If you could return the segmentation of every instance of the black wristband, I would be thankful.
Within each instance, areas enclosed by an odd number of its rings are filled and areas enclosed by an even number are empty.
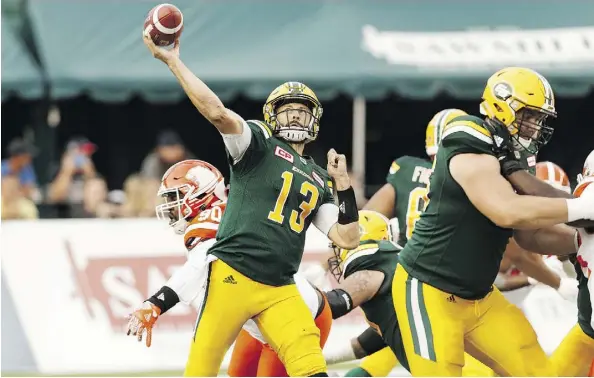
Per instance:
[[[355,222],[358,222],[359,218],[355,194],[353,188],[349,187],[347,190],[337,191],[338,200],[339,204],[339,208],[338,223],[343,225],[348,224]]]
[[[362,349],[369,355],[370,355],[382,349],[387,346],[383,339],[375,329],[370,327],[367,329],[357,337],[357,341],[358,341]]]
[[[176,305],[179,301],[179,298],[176,292],[167,286],[163,286],[160,290],[148,299],[146,300],[158,307],[161,311],[161,315],[163,314]]]
[[[329,306],[331,310],[333,319],[337,319],[349,313],[352,309],[352,299],[350,295],[345,291],[341,289],[335,289],[325,293]]]

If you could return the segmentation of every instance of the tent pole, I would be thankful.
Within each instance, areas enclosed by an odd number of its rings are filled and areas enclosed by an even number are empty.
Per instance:
[[[352,157],[351,166],[353,173],[359,177],[363,185],[365,186],[365,175],[366,145],[366,99],[362,96],[356,96],[353,101],[353,118],[352,141]]]

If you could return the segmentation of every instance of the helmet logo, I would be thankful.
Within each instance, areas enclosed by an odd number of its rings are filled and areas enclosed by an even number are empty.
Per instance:
[[[510,85],[506,83],[501,82],[496,84],[493,88],[493,92],[498,99],[505,101],[511,97],[512,95],[512,89]]]

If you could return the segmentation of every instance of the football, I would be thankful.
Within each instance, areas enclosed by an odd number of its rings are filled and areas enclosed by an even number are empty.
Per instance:
[[[183,28],[183,15],[177,7],[171,4],[164,3],[156,6],[149,12],[144,24],[144,31],[149,34],[154,43],[159,46],[168,46],[174,43],[177,38],[181,35]]]

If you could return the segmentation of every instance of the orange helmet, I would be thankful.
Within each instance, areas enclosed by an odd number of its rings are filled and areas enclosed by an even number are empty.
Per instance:
[[[159,190],[157,195],[164,198],[164,202],[156,207],[157,219],[168,219],[170,224],[177,233],[183,233],[189,221],[216,201],[226,199],[226,194],[223,175],[212,165],[202,160],[185,160],[175,164],[168,169],[163,176]]]
[[[571,194],[571,190],[569,182],[569,177],[562,168],[555,164],[551,162],[546,161],[544,162],[540,162],[536,164],[536,176],[547,183],[556,188],[564,191]]]
[[[594,149],[588,156],[584,164],[583,170],[581,174],[578,174],[577,181],[578,183],[574,191],[574,196],[579,197],[584,191],[587,186],[594,182]]]
[[[594,177],[594,149],[588,156],[584,164],[582,175],[583,178],[592,177]]]

